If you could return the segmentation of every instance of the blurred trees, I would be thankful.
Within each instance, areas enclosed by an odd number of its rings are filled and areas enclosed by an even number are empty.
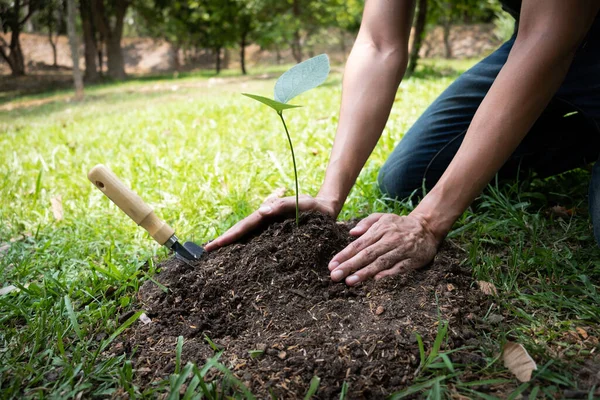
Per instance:
[[[32,23],[35,27],[39,25],[39,30],[42,31],[46,30],[48,41],[52,49],[53,57],[53,66],[58,67],[57,56],[57,47],[58,35],[67,33],[66,32],[65,4],[60,0],[46,0],[41,8],[32,18]]]
[[[129,0],[91,0],[91,12],[94,24],[106,48],[108,76],[114,79],[121,79],[125,78],[124,59],[121,46],[124,20],[127,10],[131,4]]]
[[[187,63],[201,56],[213,56],[215,69],[218,73],[228,58],[228,49],[238,49],[241,72],[246,74],[246,47],[255,44],[276,54],[278,63],[282,58],[282,52],[288,49],[297,62],[314,54],[314,46],[326,41],[328,45],[337,43],[345,54],[348,49],[345,41],[356,34],[360,25],[364,0],[74,0],[78,13],[76,32],[84,46],[85,70],[85,81],[95,81],[102,75],[106,58],[108,76],[114,79],[125,79],[124,57],[121,42],[126,26],[128,33],[164,39],[172,46],[172,67],[179,70],[181,53]],[[57,34],[66,34],[66,0],[0,0],[0,25],[5,35],[0,37],[0,56],[10,67],[13,75],[25,74],[25,65],[19,41],[19,36],[28,20],[34,31],[47,34],[49,43],[53,50],[53,65],[57,64],[56,46]],[[477,22],[490,22],[499,11],[498,0],[418,0],[410,69],[416,67],[420,44],[429,26],[442,26],[446,57],[452,57],[450,29],[453,24]]]
[[[0,24],[3,33],[11,33],[10,43],[0,36],[0,55],[8,64],[11,70],[12,76],[21,76],[25,74],[25,64],[19,36],[24,26],[34,13],[42,7],[43,0],[0,0]]]

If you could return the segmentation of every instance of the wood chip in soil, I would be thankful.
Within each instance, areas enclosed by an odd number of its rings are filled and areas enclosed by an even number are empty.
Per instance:
[[[221,361],[259,397],[296,398],[304,396],[314,375],[322,378],[316,398],[338,398],[343,382],[349,385],[348,398],[380,398],[411,385],[419,364],[417,333],[422,336],[427,350],[432,346],[441,320],[449,321],[449,335],[442,348],[446,350],[472,345],[467,349],[450,354],[454,362],[483,363],[475,337],[490,328],[480,320],[490,305],[491,299],[479,291],[469,272],[458,264],[465,257],[448,247],[442,249],[431,266],[408,274],[366,283],[354,288],[330,280],[327,266],[330,259],[351,242],[347,227],[324,215],[302,213],[299,228],[293,219],[275,223],[244,241],[207,254],[195,265],[191,266],[173,258],[160,264],[161,272],[153,278],[170,289],[167,293],[151,281],[145,282],[138,294],[139,308],[144,310],[152,322],[145,324],[139,321],[124,333],[112,347],[109,354],[133,353],[136,383],[143,389],[174,372],[177,337],[184,336],[182,363],[192,361],[200,366],[215,353],[206,341],[205,335],[223,349]]]

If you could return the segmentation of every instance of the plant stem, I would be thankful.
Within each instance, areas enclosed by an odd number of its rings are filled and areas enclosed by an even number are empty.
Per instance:
[[[294,151],[290,135],[287,126],[283,117],[283,113],[279,112],[278,114],[280,117],[284,127],[288,140],[291,152],[293,164],[295,179],[295,185],[296,191],[295,189],[296,205],[296,225],[299,226],[299,188],[297,170],[295,158]]]

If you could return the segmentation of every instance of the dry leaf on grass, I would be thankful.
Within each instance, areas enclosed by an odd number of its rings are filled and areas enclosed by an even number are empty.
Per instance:
[[[586,339],[588,338],[588,334],[586,330],[580,327],[577,327],[576,330],[579,335],[584,339]]]
[[[549,212],[550,214],[563,219],[568,219],[574,215],[574,210],[572,209],[566,209],[565,207],[558,205],[549,208]]]
[[[284,187],[281,187],[277,188],[270,194],[265,198],[263,202],[266,203],[270,202],[279,198],[284,197],[286,192],[286,188]]]
[[[479,287],[481,291],[482,292],[487,295],[497,296],[497,290],[494,284],[490,282],[479,280],[481,281],[477,281]]]
[[[520,344],[512,342],[506,342],[503,351],[503,356],[504,366],[511,371],[520,382],[527,382],[531,380],[532,372],[538,368],[535,362],[530,356],[524,347]]]
[[[51,209],[53,214],[56,221],[59,221],[63,220],[63,215],[62,198],[60,195],[52,198],[51,199]]]
[[[10,248],[10,244],[4,244],[0,245],[0,256],[7,252]]]
[[[13,285],[11,285],[1,288],[0,289],[0,296],[2,296],[8,294],[12,292],[16,292],[20,291],[20,289]]]

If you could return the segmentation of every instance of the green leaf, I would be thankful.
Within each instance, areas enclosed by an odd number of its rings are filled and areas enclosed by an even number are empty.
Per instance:
[[[180,374],[172,374],[171,378],[175,380],[171,382],[170,392],[167,400],[176,400],[180,399],[180,390],[190,374],[193,370],[194,364],[188,362]]]
[[[178,336],[177,340],[176,351],[176,357],[175,374],[177,374],[180,372],[181,362],[182,349],[184,340],[183,341],[183,336]]]
[[[286,103],[298,95],[318,86],[324,82],[329,74],[330,68],[329,60],[327,54],[321,54],[298,64],[293,67],[280,76],[275,85],[274,96],[275,100],[282,103]]]
[[[249,350],[250,357],[253,359],[254,359],[261,356],[264,352],[264,350]]]
[[[310,382],[310,386],[304,398],[304,400],[310,400],[316,393],[319,387],[321,379],[318,376],[314,375]]]
[[[347,382],[345,381],[344,381],[341,389],[340,396],[339,400],[345,400],[345,398],[346,398],[349,386]]]
[[[111,334],[109,338],[102,342],[101,346],[98,349],[96,355],[104,351],[108,345],[126,329],[134,323],[144,312],[142,309],[128,319],[118,328]]]
[[[302,107],[298,105],[290,105],[279,102],[265,97],[246,93],[241,93],[245,96],[249,97],[258,101],[274,109],[279,115],[283,110],[293,108]]]
[[[68,316],[75,331],[77,335],[80,340],[83,340],[83,332],[82,332],[78,323],[77,318],[74,312],[71,301],[68,295],[64,295],[64,302],[67,312]]]
[[[439,376],[428,381],[421,383],[413,385],[401,391],[393,393],[389,398],[391,400],[398,400],[406,397],[410,395],[418,393],[423,390],[429,388],[438,382],[440,382],[448,378],[448,376]]]

